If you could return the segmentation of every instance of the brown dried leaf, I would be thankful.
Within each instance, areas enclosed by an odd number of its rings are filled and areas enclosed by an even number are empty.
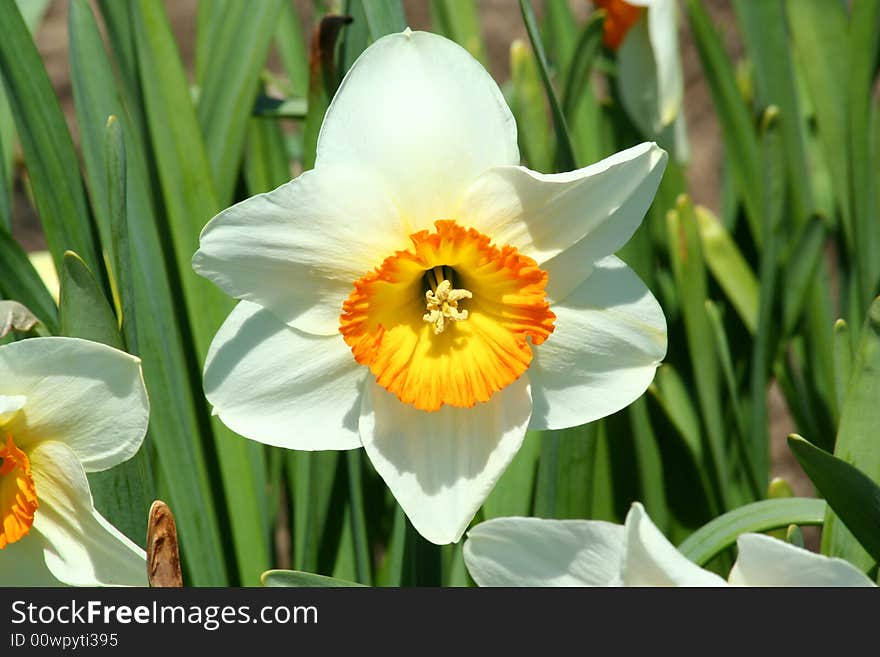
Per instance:
[[[151,506],[148,518],[147,539],[147,575],[151,587],[183,587],[178,544],[176,524],[170,508],[162,501],[156,499]]]

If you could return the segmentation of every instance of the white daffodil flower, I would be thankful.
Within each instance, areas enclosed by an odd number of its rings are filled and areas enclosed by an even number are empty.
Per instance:
[[[737,539],[738,557],[727,581],[691,562],[671,544],[649,518],[641,504],[633,503],[623,526],[603,521],[575,520],[556,520],[516,517],[497,518],[478,524],[469,531],[463,550],[465,563],[473,579],[481,586],[721,586],[728,584],[738,586],[874,586],[868,577],[844,560],[826,557],[761,534],[743,534]]]
[[[665,167],[666,153],[648,142],[576,171],[546,176],[520,166],[515,122],[494,80],[463,48],[440,36],[410,30],[379,39],[362,54],[346,76],[328,110],[318,139],[316,167],[270,193],[255,196],[221,212],[204,228],[193,268],[242,301],[215,336],[204,371],[205,393],[221,420],[235,432],[267,444],[302,450],[354,449],[362,446],[417,530],[435,544],[457,541],[521,445],[527,429],[553,429],[581,425],[617,411],[643,394],[666,351],[666,322],[660,306],[637,276],[613,254],[633,235],[651,202]]]
[[[107,346],[74,338],[32,338],[0,346],[0,586],[79,585],[146,585],[145,553],[95,511],[86,473],[108,469],[132,457],[141,446],[148,425],[149,409],[139,359]]]
[[[622,104],[633,122],[644,134],[654,136],[663,145],[672,149],[677,159],[687,161],[689,148],[682,104],[684,88],[682,66],[678,41],[676,0],[594,0],[595,5],[606,12],[603,37],[604,45],[617,53],[617,79]]]

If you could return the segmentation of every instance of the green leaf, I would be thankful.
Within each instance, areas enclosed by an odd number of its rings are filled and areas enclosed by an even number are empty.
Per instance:
[[[261,580],[264,586],[269,587],[360,587],[364,585],[358,583],[315,574],[311,573],[291,570],[270,570],[265,572],[261,576]]]
[[[597,423],[591,423],[579,427],[554,431],[540,431],[540,454],[535,497],[535,516],[547,518],[591,518],[592,491],[595,460]]]
[[[71,66],[74,98],[80,123],[80,138],[95,212],[108,212],[107,224],[120,227],[121,217],[110,211],[108,175],[109,164],[106,149],[105,120],[110,115],[117,116],[126,151],[126,222],[133,245],[130,262],[135,306],[146,310],[135,314],[138,349],[153,410],[148,441],[154,446],[159,462],[159,477],[168,492],[168,502],[175,508],[188,581],[200,586],[226,584],[224,561],[228,549],[221,539],[203,445],[200,440],[203,404],[197,372],[193,372],[184,347],[188,326],[185,309],[177,304],[174,292],[176,275],[166,267],[165,246],[169,242],[164,225],[157,219],[144,146],[138,129],[119,100],[111,66],[87,2],[77,0],[70,5]],[[110,3],[116,12],[124,3]],[[125,288],[120,287],[125,305]]]
[[[846,83],[849,77],[848,35],[846,9],[843,4],[824,0],[801,0],[785,3],[791,38],[814,110],[819,138],[828,164],[835,196],[839,199],[846,242],[851,250],[853,246],[853,232],[849,186],[850,177],[846,125]]]
[[[782,154],[778,109],[772,106],[766,110],[762,122],[762,134],[761,149],[763,161],[761,231],[763,238],[763,247],[760,253],[760,288],[755,338],[752,348],[750,377],[751,413],[748,436],[751,459],[760,489],[764,488],[769,470],[769,435],[767,399],[767,390],[777,342],[779,338],[778,320],[775,315],[777,295],[778,261],[782,238],[780,234],[783,208],[785,180],[784,162]]]
[[[184,71],[163,5],[149,0],[140,0],[131,6],[146,113],[178,269],[183,285],[184,299],[197,353],[199,372],[214,335],[233,305],[233,301],[207,280],[191,273],[191,259],[198,246],[198,237],[204,224],[220,209],[204,144],[191,100]],[[210,423],[232,529],[232,542],[241,580],[245,584],[256,584],[256,574],[269,566],[268,522],[263,501],[265,493],[265,459],[262,445],[236,436],[213,416]],[[248,102],[246,116],[251,106]]]
[[[348,479],[350,522],[352,541],[354,546],[356,579],[360,582],[369,585],[372,581],[372,574],[370,550],[365,517],[361,470],[363,450],[350,450],[345,453]]]
[[[318,137],[326,110],[335,91],[338,81],[334,55],[337,37],[344,26],[352,22],[351,17],[328,15],[321,20],[311,46],[308,103],[309,110],[304,124],[303,169],[308,170],[314,167]],[[351,31],[347,30],[341,48],[347,54],[355,43]],[[363,4],[359,2],[352,3],[363,10]],[[359,53],[352,53],[352,63]]]
[[[592,15],[582,30],[568,67],[562,102],[563,113],[568,121],[573,121],[577,104],[589,82],[595,58],[599,52],[601,47],[604,25],[604,13],[599,12]]]
[[[711,521],[695,532],[678,546],[679,551],[698,565],[704,565],[721,552],[735,544],[737,537],[743,533],[754,532],[764,532],[793,524],[802,525],[822,525],[827,507],[825,500],[805,498],[785,498],[755,502],[735,509]]]
[[[0,226],[11,231],[11,215],[8,204],[4,215],[3,198],[10,196],[14,170],[15,124],[3,84],[0,81]],[[31,34],[36,30],[51,0],[15,0],[20,12]]]
[[[529,516],[532,512],[532,505],[538,468],[538,462],[542,441],[542,432],[528,432],[522,445],[482,506],[486,518],[492,518],[510,516]]]
[[[830,554],[846,558],[862,570],[869,571],[880,559],[880,486],[862,471],[846,462],[812,445],[800,436],[794,435],[788,437],[788,445],[820,493],[827,501],[838,527],[841,520],[858,544],[850,542],[845,551]],[[835,543],[833,535],[829,543],[832,547],[841,546],[839,542]],[[826,521],[826,533],[830,528],[827,523],[829,517]]]
[[[318,570],[322,543],[329,518],[334,485],[340,461],[340,454],[336,452],[300,452],[292,451],[287,453],[287,466],[288,478],[291,484],[291,496],[293,504],[293,531],[294,566],[301,570]]]
[[[14,239],[4,228],[0,226],[0,288],[6,297],[20,302],[32,310],[41,320],[50,332],[54,334],[58,332],[58,313],[56,305],[45,285],[24,251]]]
[[[759,286],[757,278],[733,239],[718,219],[706,208],[697,205],[695,212],[700,235],[701,243],[707,266],[718,284],[725,292],[749,332],[755,334],[757,324]]]
[[[751,117],[738,88],[734,71],[724,49],[724,41],[712,24],[701,0],[686,0],[686,9],[706,79],[710,89],[723,134],[726,154],[739,195],[744,206],[754,241],[760,246],[762,239],[760,223],[761,212],[759,198],[755,191],[760,189],[759,148]]]
[[[851,375],[854,355],[848,324],[842,319],[835,320],[833,332],[834,340],[835,397],[839,409],[843,408],[846,396],[846,392]]]
[[[370,37],[374,41],[385,35],[403,31],[407,26],[402,2],[398,0],[384,0],[380,2],[365,0],[352,0],[362,4]]]
[[[62,267],[59,274],[61,287],[60,306],[61,333],[66,336],[77,337],[105,344],[118,349],[124,349],[116,318],[112,309],[93,275],[81,258],[75,253],[68,251],[64,256]]]
[[[127,181],[125,145],[119,121],[115,116],[111,115],[107,122],[105,133],[105,159],[107,170],[108,209],[110,217],[111,247],[113,265],[112,269],[115,274],[122,313],[120,320],[127,349],[131,353],[138,354],[138,349],[133,264],[133,253],[130,247],[126,189]]]
[[[798,237],[793,243],[786,259],[783,273],[785,290],[782,300],[783,306],[783,329],[786,336],[794,332],[798,320],[805,307],[810,285],[819,269],[825,244],[825,223],[818,217],[812,217],[807,221]]]
[[[486,48],[480,32],[479,12],[476,0],[431,0],[432,30],[457,42],[470,52],[473,56],[485,66],[487,62]]]
[[[877,428],[880,424],[880,324],[880,298],[876,298],[871,305],[864,325],[852,368],[834,450],[834,456],[861,471],[867,477],[875,482],[880,481],[880,443],[877,439]],[[824,554],[843,558],[866,571],[871,565],[871,558],[853,534],[845,518],[839,517],[833,512],[829,512],[822,544]],[[875,560],[880,553],[870,550]]]
[[[306,117],[308,112],[307,99],[298,97],[281,99],[273,98],[261,94],[257,99],[253,111],[254,116],[277,118],[285,118],[302,119]]]
[[[509,105],[517,123],[518,140],[524,161],[534,170],[541,171],[550,171],[553,167],[553,142],[550,133],[550,124],[536,61],[529,48],[523,41],[516,39],[511,43],[510,52],[511,80],[509,92]]]
[[[705,302],[707,298],[707,281],[696,217],[691,202],[686,196],[681,196],[675,210],[668,212],[667,221],[669,251],[676,283],[679,292],[688,348],[702,421],[706,431],[706,443],[717,483],[716,491],[722,508],[730,508],[730,466],[726,460],[725,434],[722,422],[723,412],[720,395],[720,376],[711,326],[705,312]]]
[[[854,262],[859,279],[860,299],[859,309],[879,291],[877,285],[880,272],[880,224],[877,213],[878,207],[874,187],[876,183],[875,169],[880,163],[873,161],[869,136],[871,127],[871,107],[877,73],[877,57],[880,52],[880,4],[875,0],[854,0],[852,7],[847,43],[849,48],[848,67],[849,76],[847,97],[849,141],[851,164],[850,170],[852,178],[849,182],[852,195],[855,241]]]
[[[148,510],[156,495],[149,459],[149,444],[146,440],[135,456],[109,470],[87,474],[95,506],[106,518],[131,539],[143,547],[145,543]],[[115,316],[97,282],[83,261],[74,252],[66,252],[60,274],[61,288],[61,330],[63,335],[104,343],[118,349],[124,349]]]
[[[198,104],[198,118],[205,138],[206,154],[213,173],[220,206],[227,205],[233,197],[235,180],[241,160],[247,125],[247,119],[259,89],[259,74],[265,63],[277,24],[282,0],[263,0],[259,2],[227,2],[211,32],[212,47],[208,49]],[[200,3],[215,9],[213,3]]]
[[[79,162],[60,107],[34,42],[13,0],[1,0],[0,5],[0,22],[3,26],[3,37],[0,41],[0,69],[20,139],[35,201],[49,247],[56,265],[59,270],[66,250],[75,250],[100,278],[103,271],[98,249],[94,243],[91,221],[79,173]]]
[[[670,363],[664,363],[658,369],[653,382],[648,391],[654,395],[666,415],[681,437],[696,464],[702,464],[704,456],[701,439],[701,430],[699,417],[691,401],[690,396],[682,378]]]
[[[734,4],[743,40],[753,66],[758,108],[760,112],[772,105],[778,106],[782,116],[781,129],[788,174],[787,181],[791,191],[793,222],[796,227],[802,226],[815,211],[811,181],[807,166],[804,126],[797,93],[795,69],[787,27],[783,0],[767,0],[756,2],[749,0],[736,0]]]
[[[576,159],[566,120],[552,83],[549,70],[549,65],[545,54],[533,8],[529,0],[520,0],[520,6],[523,19],[538,64],[538,68],[550,106],[556,137],[556,167],[558,171],[570,171],[576,169]]]
[[[292,92],[304,96],[308,91],[308,49],[302,26],[297,11],[290,2],[283,2],[275,35],[275,44],[290,82]]]

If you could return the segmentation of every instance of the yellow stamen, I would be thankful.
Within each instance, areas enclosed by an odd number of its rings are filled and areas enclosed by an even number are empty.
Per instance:
[[[35,511],[39,506],[28,456],[14,444],[11,434],[7,434],[5,445],[0,445],[0,549],[5,548],[7,544],[16,542],[28,533],[33,523]]]
[[[444,279],[437,284],[435,291],[430,290],[426,291],[426,301],[427,311],[423,316],[423,320],[433,325],[435,334],[439,335],[445,330],[446,320],[461,321],[468,319],[468,313],[467,309],[459,310],[458,303],[461,299],[472,298],[472,293],[465,289],[453,289],[450,280]]]

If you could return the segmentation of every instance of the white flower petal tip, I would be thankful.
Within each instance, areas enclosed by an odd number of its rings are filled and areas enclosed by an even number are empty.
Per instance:
[[[86,474],[76,454],[66,444],[49,440],[40,443],[30,453],[33,477],[41,504],[34,518],[33,531],[43,539],[44,556],[46,565],[54,577],[66,584],[81,586],[145,586],[147,582],[145,553],[101,516],[94,508]]]
[[[61,440],[73,449],[88,472],[105,470],[131,458],[140,447],[146,434],[149,418],[149,403],[140,365],[140,359],[105,345],[76,338],[48,337],[23,340],[0,347],[0,395],[26,397],[26,402],[20,411],[4,422],[5,429],[15,437],[16,444],[22,449],[46,439]]]
[[[689,560],[677,550],[652,522],[641,504],[636,502],[632,505],[625,522],[625,552],[621,574],[621,583],[626,586],[725,586],[725,581],[717,575],[701,568]]]
[[[523,376],[487,401],[472,408],[443,407],[438,411],[427,413],[404,404],[385,390],[371,382],[365,392],[359,427],[363,445],[371,461],[418,532],[429,541],[441,545],[459,541],[469,523],[523,443],[531,409],[530,388],[527,377]]]
[[[412,232],[431,227],[434,221],[450,217],[470,183],[492,166],[519,165],[516,122],[496,82],[472,55],[456,43],[433,33],[418,31],[383,36],[363,52],[345,76],[326,113],[318,138],[316,169],[331,165],[352,167],[372,172],[379,186],[389,191]]]
[[[649,386],[667,350],[667,328],[665,316],[656,299],[633,271],[613,255],[598,262],[589,278],[563,301],[552,306],[557,318],[555,331],[546,342],[535,349],[535,358],[529,370],[533,385],[533,410],[530,428],[535,430],[567,428],[600,419],[625,407],[640,397]]]
[[[339,450],[361,447],[357,426],[360,409],[360,393],[367,371],[356,363],[341,336],[314,336],[293,329],[256,304],[242,301],[231,313],[214,338],[206,359],[204,385],[206,397],[223,423],[235,432],[264,444],[300,450]]]
[[[842,559],[824,556],[765,535],[749,533],[740,536],[737,540],[739,555],[729,576],[729,583],[736,586],[767,587],[873,587],[877,585],[850,563]]]
[[[603,521],[557,520],[534,518],[508,517],[489,520],[479,524],[469,530],[463,549],[464,562],[477,585],[485,587],[492,586],[608,586],[618,579],[624,545],[624,531],[622,526]]]

